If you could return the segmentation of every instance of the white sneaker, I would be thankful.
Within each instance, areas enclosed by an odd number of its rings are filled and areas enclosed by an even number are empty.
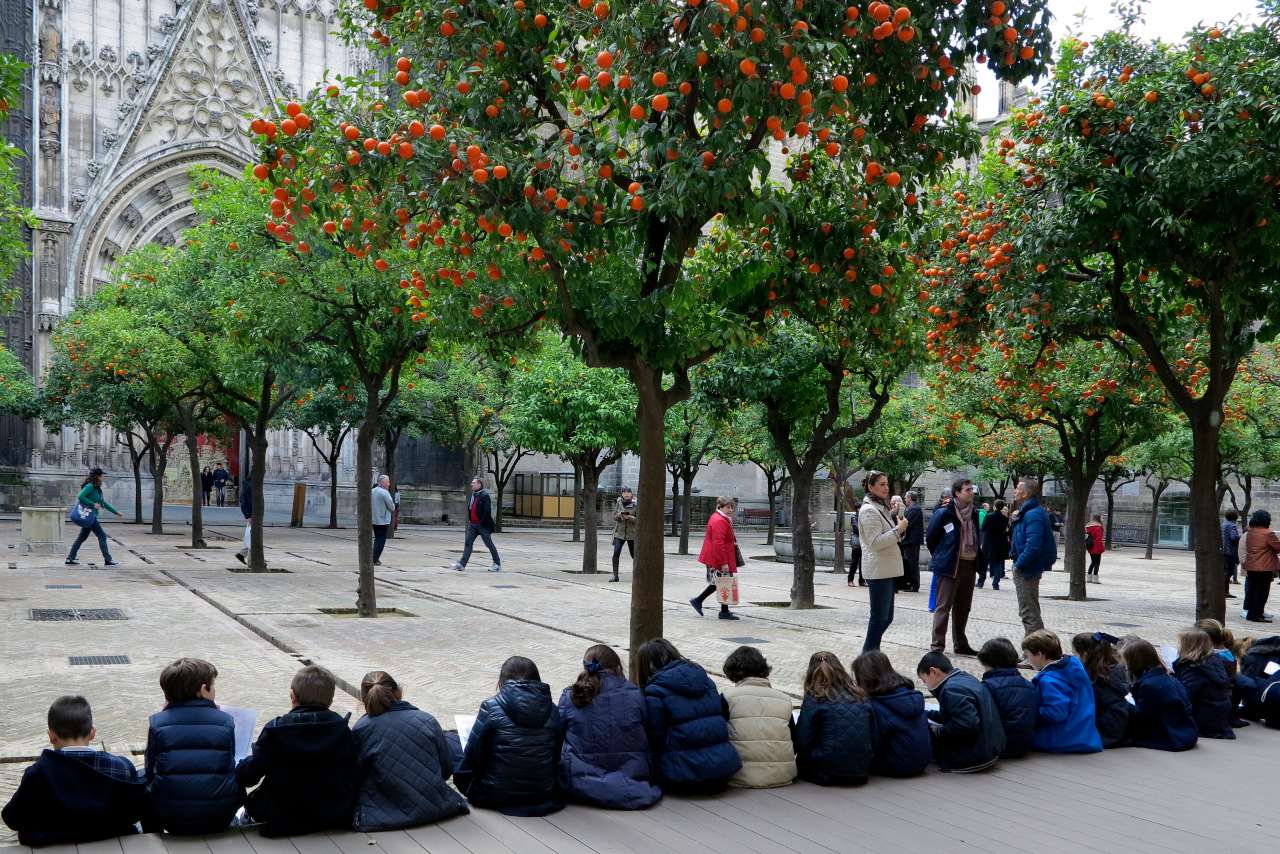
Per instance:
[[[461,572],[465,569],[464,565],[460,562],[455,562],[451,567],[452,570]]]
[[[502,570],[501,564],[495,562],[490,568],[489,572],[501,572]]]

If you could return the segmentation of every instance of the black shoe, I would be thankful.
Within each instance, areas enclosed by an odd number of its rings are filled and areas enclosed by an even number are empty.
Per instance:
[[[954,655],[975,656],[979,653],[970,646],[966,645],[966,646],[954,649]]]
[[[984,588],[984,583],[983,581],[979,581],[976,585],[976,587],[980,589]]]
[[[68,557],[65,561],[65,565],[72,566],[76,566],[80,563],[76,560]]]
[[[120,562],[113,559],[109,559],[105,561],[105,566],[116,566],[121,565]]]
[[[735,614],[727,610],[723,610],[719,613],[718,618],[722,620],[739,620],[740,618]]]
[[[858,582],[858,586],[861,587],[866,587],[867,583],[864,579],[860,578],[859,578]]]
[[[241,563],[247,565],[246,556],[243,551],[237,551],[234,556]]]
[[[1232,720],[1230,724],[1232,728],[1242,728],[1250,726],[1250,722],[1246,720],[1237,718]]]
[[[703,605],[698,599],[694,598],[688,601],[700,617],[704,616]]]
[[[1237,598],[1234,594],[1226,593],[1225,598],[1229,599],[1233,599]]]
[[[999,583],[997,582],[993,582],[992,585],[991,589],[997,591],[1001,588],[999,588]]]
[[[608,580],[611,582],[619,582],[620,580],[619,575],[615,574]]]

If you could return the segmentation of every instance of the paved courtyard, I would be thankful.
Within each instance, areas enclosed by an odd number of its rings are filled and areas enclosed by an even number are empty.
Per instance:
[[[27,761],[45,745],[43,716],[52,697],[69,692],[84,693],[94,706],[99,736],[106,748],[142,755],[148,715],[162,704],[157,678],[162,665],[181,655],[205,656],[219,666],[218,699],[259,711],[258,726],[288,707],[288,678],[301,662],[323,663],[353,688],[368,669],[386,668],[402,683],[408,700],[438,716],[446,728],[493,692],[500,663],[511,653],[532,657],[556,695],[577,676],[585,647],[603,641],[626,652],[630,561],[624,556],[622,584],[579,573],[581,548],[563,530],[517,530],[497,536],[506,571],[489,574],[487,554],[479,553],[465,574],[447,569],[462,549],[460,528],[408,528],[389,544],[378,572],[378,605],[396,611],[373,621],[321,610],[354,607],[354,531],[269,527],[266,546],[273,574],[243,574],[233,556],[242,528],[214,524],[211,549],[192,551],[182,527],[159,538],[136,526],[107,523],[120,568],[104,569],[92,544],[86,544],[80,567],[64,567],[61,557],[19,555],[17,520],[0,520],[0,540],[9,556],[0,589],[0,769],[0,798],[6,799]],[[868,615],[866,589],[848,588],[843,577],[819,571],[816,610],[796,612],[773,606],[787,601],[791,566],[771,561],[761,533],[744,535],[741,621],[698,618],[686,602],[704,583],[693,555],[668,555],[665,592],[665,633],[682,652],[718,676],[724,657],[741,642],[759,645],[773,665],[775,685],[799,697],[809,654],[827,648],[848,662],[860,649]],[[1066,602],[1067,575],[1050,572],[1041,584],[1045,621],[1065,639],[1076,631],[1101,629],[1169,644],[1193,618],[1193,567],[1188,554],[1162,551],[1150,562],[1135,549],[1105,555],[1100,585],[1090,585],[1091,602]],[[1149,792],[1125,792],[1098,763],[1048,765],[1055,782],[1046,802],[1009,806],[1027,812],[1062,807],[1064,796],[1090,810],[1116,795],[1139,796],[1164,815],[1182,809],[1182,794],[1166,775],[1172,768],[1191,769],[1181,757],[1122,750],[1108,768],[1140,761]],[[1193,754],[1194,761],[1214,760],[1213,769],[1196,771],[1208,792],[1231,790],[1237,759],[1243,778],[1280,768],[1280,732],[1246,731],[1248,744],[1214,744]],[[882,648],[909,675],[929,640],[930,616],[922,593],[898,595],[896,617]],[[998,591],[976,590],[969,635],[975,646],[991,636],[1021,637],[1012,584]],[[117,620],[32,621],[31,609],[120,609]],[[1238,798],[1224,805],[1249,817],[1250,832],[1278,829],[1273,809],[1255,817]],[[127,656],[128,664],[72,665],[71,656]],[[1152,847],[1116,834],[1113,845],[1085,845],[1100,851]],[[919,787],[934,793],[966,788],[930,775]],[[1016,793],[1020,766],[1009,765],[997,790]],[[359,715],[355,698],[340,690],[336,707]],[[1232,607],[1230,623],[1237,633],[1249,629]],[[960,658],[959,665],[977,670],[976,660]]]

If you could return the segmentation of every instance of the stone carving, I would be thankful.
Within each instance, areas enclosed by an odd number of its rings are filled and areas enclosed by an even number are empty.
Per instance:
[[[167,183],[162,182],[155,185],[151,191],[157,200],[162,204],[166,204],[172,200],[173,196],[172,191]]]
[[[162,33],[167,34],[171,33],[178,26],[178,18],[174,16],[166,14],[161,14],[158,20],[159,29]]]
[[[120,246],[114,241],[108,238],[104,240],[102,247],[102,252],[108,257],[113,260],[120,255],[122,251]]]
[[[283,69],[277,67],[270,70],[271,79],[281,93],[289,98],[298,98],[299,94],[296,86],[287,80]]]
[[[119,134],[117,130],[110,128],[104,128],[102,132],[102,140],[104,149],[109,150],[115,147],[119,140]]]
[[[236,16],[223,0],[207,0],[178,46],[165,78],[152,97],[131,150],[196,138],[234,141],[239,146],[244,147],[243,115],[269,101],[254,73],[255,65]]]
[[[118,56],[115,50],[109,46],[104,46],[99,53],[99,60],[103,63],[107,65],[115,64],[118,60]]]
[[[273,41],[269,37],[261,35],[255,36],[255,41],[263,55],[270,55],[273,48]]]
[[[121,214],[121,217],[129,229],[135,229],[142,223],[142,215],[136,206],[130,204],[125,206]]]
[[[129,97],[133,97],[147,83],[146,67],[151,60],[136,51],[129,53],[122,63],[115,49],[109,46],[103,47],[95,58],[89,44],[80,39],[71,46],[68,67],[73,87],[79,92],[85,92],[95,79],[100,79],[100,91],[108,97],[123,88]],[[155,46],[157,56],[163,52],[163,46]],[[152,46],[146,49],[151,56]]]
[[[40,151],[44,154],[50,156],[57,155],[61,150],[61,142],[57,139],[42,139],[39,144]]]
[[[73,211],[79,211],[84,207],[88,200],[88,195],[86,191],[82,190],[76,190],[72,192],[70,199],[71,206]]]
[[[156,234],[153,241],[158,244],[165,247],[170,247],[174,245],[176,241],[175,236],[169,228],[165,227]]]
[[[86,173],[90,179],[96,179],[105,167],[107,165],[103,162],[95,159],[87,162],[86,167]]]
[[[55,16],[45,16],[39,39],[40,57],[42,62],[53,63],[59,62],[62,56],[61,40],[62,36],[58,24],[54,21]]]
[[[45,85],[42,90],[41,97],[40,115],[41,137],[57,139],[61,137],[61,103],[59,87],[52,85]]]
[[[149,43],[146,49],[146,58],[149,63],[153,62],[163,54],[165,50],[165,45],[158,43]]]

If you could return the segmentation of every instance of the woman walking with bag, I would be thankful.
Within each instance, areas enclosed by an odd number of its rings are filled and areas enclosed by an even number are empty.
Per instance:
[[[890,486],[886,474],[872,470],[865,477],[863,483],[865,497],[857,518],[862,550],[862,573],[868,583],[871,609],[863,652],[878,650],[882,636],[892,622],[894,613],[894,597],[898,578],[904,575],[904,566],[899,547],[899,542],[906,530],[908,522],[904,517],[894,522],[888,502]]]
[[[715,575],[736,576],[738,564],[738,553],[732,522],[735,503],[732,498],[722,496],[717,499],[715,511],[708,520],[703,543],[697,560],[707,568],[707,586],[702,593],[691,599],[690,603],[699,616],[703,616],[703,603],[707,597],[716,592]],[[728,604],[722,604],[718,619],[735,620],[740,619],[729,610]]]
[[[81,530],[65,561],[66,565],[78,565],[76,558],[80,547],[88,538],[91,533],[96,535],[106,566],[120,565],[110,556],[106,534],[97,517],[98,508],[106,509],[119,518],[120,513],[105,500],[102,493],[103,469],[95,467],[91,469],[69,514],[69,520],[80,526]]]

